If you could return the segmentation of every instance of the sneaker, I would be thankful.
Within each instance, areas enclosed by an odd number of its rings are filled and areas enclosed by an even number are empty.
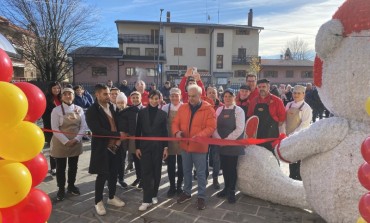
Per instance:
[[[141,180],[140,181],[137,188],[140,190],[144,189],[143,188],[143,184]]]
[[[170,188],[167,193],[167,197],[171,198],[172,197],[176,194],[177,190],[175,188],[171,187]]]
[[[148,208],[149,207],[153,204],[151,203],[142,203],[138,210],[141,211],[146,211]]]
[[[128,187],[128,185],[123,181],[118,181],[119,184],[122,188],[127,189]]]
[[[50,172],[51,175],[54,176],[56,175],[56,169],[51,169]]]
[[[124,202],[116,196],[114,196],[113,199],[108,199],[107,203],[114,206],[118,207],[122,207],[125,206],[125,202]]]
[[[58,192],[57,193],[57,200],[59,201],[63,201],[65,197],[65,189],[63,188],[59,188]]]
[[[205,200],[202,198],[198,198],[197,205],[198,210],[204,210],[205,208]]]
[[[158,203],[158,198],[157,197],[153,197],[152,200],[152,204],[154,205]]]
[[[216,190],[220,189],[220,185],[218,181],[218,178],[213,178],[213,186],[215,190],[216,188]]]
[[[73,195],[80,195],[80,192],[78,187],[74,186],[68,186],[67,189],[68,193],[71,193]]]
[[[140,183],[140,179],[136,179],[131,185],[131,186],[135,187]]]
[[[98,215],[102,216],[106,214],[106,210],[104,206],[103,201],[99,201],[101,202],[98,202],[95,206],[96,211]]]
[[[217,197],[222,198],[226,196],[227,195],[227,191],[225,187],[224,189],[216,194]]]
[[[180,196],[177,201],[177,203],[181,204],[186,202],[187,201],[191,199],[191,195],[187,195],[184,191]]]

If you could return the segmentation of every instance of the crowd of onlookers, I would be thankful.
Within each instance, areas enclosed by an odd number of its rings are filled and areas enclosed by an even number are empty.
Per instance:
[[[227,199],[229,203],[235,203],[236,182],[237,178],[236,166],[239,156],[244,154],[244,146],[227,146],[209,145],[191,141],[170,142],[127,139],[121,140],[126,137],[170,137],[183,138],[206,137],[234,140],[245,138],[277,138],[280,133],[293,134],[308,126],[318,118],[330,116],[320,99],[316,88],[309,83],[305,85],[273,85],[266,79],[257,80],[257,76],[252,74],[247,75],[246,80],[237,90],[210,85],[205,88],[199,74],[192,69],[188,69],[178,86],[172,86],[168,80],[159,90],[153,82],[148,87],[144,81],[138,80],[131,89],[125,79],[117,86],[110,80],[105,84],[96,84],[93,97],[82,85],[66,85],[63,89],[58,81],[50,83],[46,93],[47,107],[43,116],[44,128],[54,130],[54,133],[45,132],[46,143],[51,147],[50,166],[50,174],[56,175],[58,188],[57,200],[63,201],[66,193],[64,184],[68,183],[67,192],[76,195],[80,194],[79,188],[75,186],[78,158],[82,151],[82,140],[91,140],[91,156],[89,173],[97,174],[95,185],[95,208],[99,215],[107,214],[103,201],[103,190],[106,180],[108,184],[109,194],[108,204],[120,207],[126,205],[115,193],[117,183],[126,189],[128,185],[124,180],[124,173],[135,169],[136,179],[130,186],[143,190],[143,202],[138,210],[144,211],[154,204],[158,203],[157,193],[160,184],[162,163],[166,163],[170,185],[167,197],[179,196],[177,202],[181,204],[191,199],[192,179],[198,180],[198,195],[197,206],[199,210],[204,209],[206,202],[205,191],[209,174],[209,167],[212,167],[213,188],[219,190],[220,186],[218,178],[221,173],[224,178],[224,189],[216,193],[218,197]],[[299,162],[290,166],[291,178],[300,180]],[[271,143],[259,144],[274,153],[274,149]],[[85,132],[92,132],[92,137],[84,136]],[[68,163],[68,177],[65,176]]]

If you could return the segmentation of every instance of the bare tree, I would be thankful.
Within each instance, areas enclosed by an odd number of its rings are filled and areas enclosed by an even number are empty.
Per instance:
[[[81,0],[3,0],[4,3],[0,10],[2,14],[8,18],[11,22],[29,31],[29,35],[19,39],[23,42],[17,43],[23,48],[22,56],[37,68],[43,81],[61,81],[70,78],[71,62],[66,54],[80,46],[97,45],[101,43],[104,39],[105,32],[97,31],[96,27],[98,22],[95,9],[93,7],[83,4]]]
[[[288,58],[295,60],[307,60],[307,59],[311,60],[313,59],[313,55],[312,54],[313,50],[309,49],[309,46],[307,42],[302,39],[301,39],[298,37],[295,38],[287,42],[284,49],[282,49],[282,56],[283,54],[285,59],[290,59]]]
[[[251,73],[257,75],[257,78],[261,69],[261,58],[257,56],[252,56],[250,62],[249,67],[247,71],[249,72],[247,73]]]

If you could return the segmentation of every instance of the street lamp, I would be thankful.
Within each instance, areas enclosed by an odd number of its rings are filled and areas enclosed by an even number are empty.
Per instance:
[[[160,19],[159,26],[158,43],[158,47],[157,64],[157,71],[156,69],[157,77],[157,86],[159,86],[159,82],[162,82],[162,77],[160,77],[159,71],[159,67],[160,63],[159,65],[160,55],[160,40],[162,27],[161,16],[162,18],[162,13],[164,9],[160,9]],[[161,84],[162,86],[162,83]]]

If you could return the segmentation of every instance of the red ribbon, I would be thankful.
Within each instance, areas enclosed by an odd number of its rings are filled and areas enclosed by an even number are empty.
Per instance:
[[[93,137],[104,138],[128,139],[142,140],[153,141],[188,141],[195,142],[203,144],[207,144],[223,146],[230,146],[251,145],[260,144],[270,142],[274,142],[271,144],[279,144],[282,139],[286,137],[285,134],[281,134],[278,138],[274,138],[256,139],[252,138],[235,140],[230,140],[214,138],[204,137],[197,136],[192,138],[186,138],[164,137],[139,137],[127,136],[129,137],[112,136],[92,135]],[[45,132],[53,132],[65,134],[84,135],[86,134],[79,134],[67,132],[52,130],[43,128],[42,130]]]

